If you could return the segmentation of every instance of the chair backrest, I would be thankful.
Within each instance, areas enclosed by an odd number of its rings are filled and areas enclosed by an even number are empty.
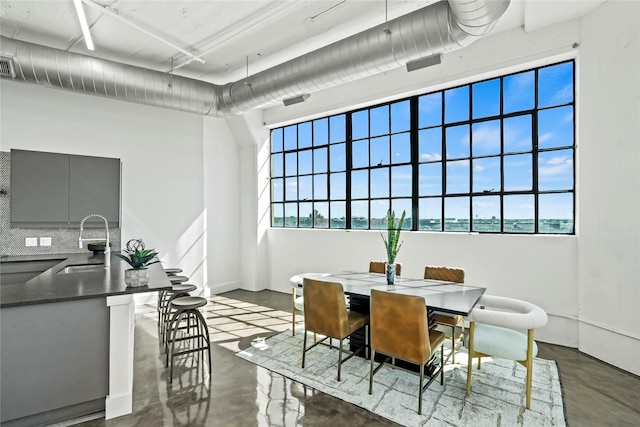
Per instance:
[[[465,270],[460,268],[447,267],[441,266],[425,266],[424,279],[439,280],[452,282],[459,283],[464,283],[465,279]]]
[[[507,328],[524,330],[535,329],[547,325],[548,317],[545,311],[541,308],[529,302],[511,298],[488,295],[484,294],[478,301],[473,309],[467,317],[469,321]]]
[[[387,355],[420,364],[424,364],[432,354],[429,337],[426,302],[423,297],[393,293],[372,289],[370,299],[370,328],[372,348]]]
[[[304,297],[304,308],[305,328],[310,331],[336,338],[344,337],[349,334],[350,330],[345,298],[343,287],[341,283],[323,281],[305,278],[303,283]]]
[[[386,262],[382,261],[371,261],[369,265],[369,272],[374,273],[384,274],[386,273],[385,268]],[[399,276],[401,275],[401,263],[396,263],[396,275]]]

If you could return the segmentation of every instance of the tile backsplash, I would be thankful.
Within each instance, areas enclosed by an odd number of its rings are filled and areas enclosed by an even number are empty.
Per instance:
[[[86,252],[86,241],[83,249],[78,248],[79,229],[73,228],[68,229],[58,228],[11,228],[10,219],[10,164],[11,157],[10,152],[0,151],[0,189],[4,191],[0,195],[0,256],[48,254],[79,253]],[[119,250],[121,246],[121,228],[109,228],[111,245],[113,250]],[[38,238],[38,244],[41,237],[51,237],[51,246],[26,246],[25,238]],[[104,229],[84,229],[82,238],[90,238],[94,237],[98,240],[104,240]]]

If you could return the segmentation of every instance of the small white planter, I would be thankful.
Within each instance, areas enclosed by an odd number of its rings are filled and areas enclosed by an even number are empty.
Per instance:
[[[125,282],[128,287],[133,287],[146,286],[149,281],[149,269],[141,269],[137,270],[131,269],[125,270]]]

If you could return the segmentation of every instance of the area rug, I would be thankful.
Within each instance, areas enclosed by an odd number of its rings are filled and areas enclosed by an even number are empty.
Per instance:
[[[301,368],[302,344],[302,332],[292,336],[290,330],[263,340],[257,340],[248,348],[235,354],[241,358],[322,392],[358,406],[397,423],[408,426],[565,426],[561,387],[555,362],[536,358],[534,364],[531,410],[525,409],[525,368],[515,362],[498,359],[483,358],[480,371],[474,365],[471,394],[466,396],[467,353],[461,345],[456,350],[456,364],[446,363],[445,368],[445,385],[440,385],[439,379],[433,381],[423,395],[423,415],[417,415],[418,375],[400,369],[384,366],[374,377],[373,395],[368,394],[369,361],[359,357],[354,357],[343,364],[341,381],[337,382],[337,350],[324,345],[319,345],[307,353],[305,370]],[[450,351],[450,339],[445,346],[445,359]]]

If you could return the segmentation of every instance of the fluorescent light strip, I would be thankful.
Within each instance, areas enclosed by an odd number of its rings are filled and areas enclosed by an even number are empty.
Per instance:
[[[84,11],[82,4],[82,0],[73,0],[80,24],[85,42],[88,50],[94,51],[94,46],[92,40],[90,32]]]

